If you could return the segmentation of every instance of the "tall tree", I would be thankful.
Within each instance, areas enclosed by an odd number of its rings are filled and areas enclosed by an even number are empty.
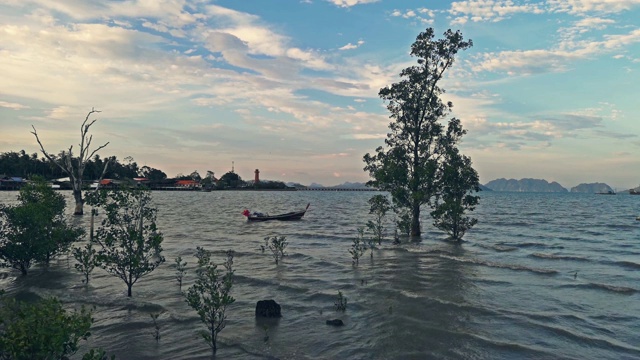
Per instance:
[[[417,64],[404,69],[400,72],[401,81],[381,89],[378,95],[386,102],[392,121],[389,126],[390,131],[385,140],[386,147],[379,146],[373,156],[368,153],[364,156],[365,168],[372,178],[367,184],[390,192],[394,204],[394,208],[399,215],[408,214],[410,218],[410,236],[421,236],[420,216],[421,206],[430,203],[438,195],[444,154],[451,148],[463,133],[458,121],[449,122],[449,132],[457,136],[446,136],[441,120],[451,112],[452,102],[445,104],[439,97],[445,92],[438,85],[445,73],[454,63],[455,56],[459,51],[467,49],[473,45],[471,40],[465,41],[459,31],[446,30],[443,39],[434,40],[434,30],[429,28],[424,32],[420,33],[411,47],[411,56],[417,57]]]
[[[4,264],[19,270],[23,275],[27,274],[30,267],[36,262],[48,263],[51,258],[58,254],[66,252],[73,242],[80,240],[84,233],[81,229],[67,225],[64,214],[65,201],[63,196],[56,192],[41,179],[36,179],[35,183],[26,185],[21,188],[17,205],[0,205],[0,258]]]
[[[83,200],[82,196],[83,180],[83,175],[86,164],[99,150],[107,146],[109,142],[102,145],[91,151],[90,147],[93,135],[89,135],[89,128],[98,120],[96,119],[89,121],[90,115],[101,112],[93,109],[87,115],[80,128],[80,133],[81,137],[78,156],[74,156],[73,149],[73,145],[69,147],[68,151],[62,151],[61,155],[57,158],[45,150],[34,126],[32,125],[33,131],[31,132],[35,137],[44,156],[50,161],[55,164],[66,174],[70,177],[72,186],[75,203],[74,215],[83,215]],[[103,175],[106,171],[109,164],[106,161],[103,171]]]
[[[119,190],[101,190],[90,193],[87,197],[87,204],[103,208],[106,216],[93,238],[100,247],[95,257],[98,265],[112,275],[118,277],[126,283],[128,296],[132,297],[132,286],[143,276],[155,270],[165,259],[161,254],[163,237],[156,227],[156,217],[157,209],[151,207],[151,196],[149,190],[141,189],[128,189],[124,188]]]

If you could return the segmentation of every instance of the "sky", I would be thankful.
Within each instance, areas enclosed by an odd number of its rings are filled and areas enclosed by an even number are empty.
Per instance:
[[[361,158],[383,144],[391,120],[378,90],[399,80],[400,70],[415,63],[408,51],[419,33],[432,26],[438,39],[448,29],[459,30],[474,46],[460,54],[440,84],[446,91],[442,99],[454,103],[454,113],[468,131],[459,146],[463,153],[470,156],[483,184],[497,178],[536,178],[556,181],[568,188],[582,183],[603,182],[622,190],[640,185],[640,0],[565,0],[529,1],[473,0],[456,2],[396,0],[56,0],[0,0],[0,152],[24,150],[31,154],[40,150],[31,132],[34,125],[47,151],[56,153],[80,142],[80,125],[91,108],[99,111],[90,130],[93,148],[108,142],[100,156],[132,157],[139,166],[155,167],[170,175],[213,172],[219,177],[233,168],[243,179],[250,180],[258,168],[262,179],[329,185],[369,180]]]

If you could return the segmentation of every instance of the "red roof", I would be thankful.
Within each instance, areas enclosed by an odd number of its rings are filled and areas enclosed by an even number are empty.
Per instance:
[[[198,182],[194,180],[178,180],[176,183],[176,185],[181,186],[192,186],[199,185],[199,182]]]

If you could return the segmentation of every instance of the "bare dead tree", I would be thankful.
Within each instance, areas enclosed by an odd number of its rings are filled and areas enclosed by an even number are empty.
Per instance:
[[[54,163],[65,173],[69,176],[72,186],[75,203],[74,215],[83,215],[83,200],[82,196],[83,180],[83,173],[87,162],[101,149],[107,146],[108,142],[92,151],[89,149],[92,141],[92,135],[88,135],[89,129],[98,119],[88,120],[92,114],[101,112],[92,108],[86,117],[80,128],[81,141],[80,142],[80,152],[78,156],[74,158],[73,151],[73,145],[69,147],[68,151],[62,151],[58,158],[50,154],[45,150],[34,126],[32,125],[33,131],[31,132],[35,137],[40,147],[42,154],[50,161]],[[99,182],[105,174],[110,161],[107,159]]]

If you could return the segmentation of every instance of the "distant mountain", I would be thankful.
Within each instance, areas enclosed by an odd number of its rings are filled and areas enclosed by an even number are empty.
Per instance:
[[[613,189],[608,185],[604,183],[583,183],[571,188],[570,192],[585,193],[604,193],[613,192]]]
[[[536,179],[526,178],[518,180],[512,179],[507,180],[507,179],[502,178],[500,179],[492,180],[484,185],[494,191],[528,192],[567,192],[568,190],[555,181],[550,183],[548,181],[541,179]]]
[[[324,186],[320,184],[314,183],[312,183],[307,187],[312,188],[323,188]]]
[[[480,191],[493,191],[493,190],[481,184],[479,185]]]

